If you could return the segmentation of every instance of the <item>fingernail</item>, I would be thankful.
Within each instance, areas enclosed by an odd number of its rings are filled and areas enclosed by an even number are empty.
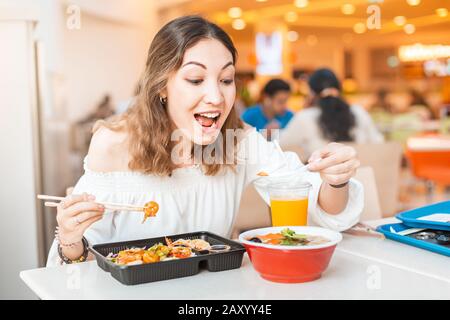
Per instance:
[[[98,209],[102,211],[106,210],[104,209],[106,208],[102,205],[98,205]]]
[[[95,200],[95,196],[93,195],[89,195],[88,198],[88,200],[92,200],[91,201]]]

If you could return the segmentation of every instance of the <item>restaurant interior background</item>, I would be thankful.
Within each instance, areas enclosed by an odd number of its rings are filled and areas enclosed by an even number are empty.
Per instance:
[[[237,67],[238,100],[242,109],[257,101],[261,86],[271,77],[282,77],[291,83],[294,90],[288,106],[294,111],[302,110],[307,92],[306,81],[308,74],[318,67],[330,67],[343,81],[343,88],[346,99],[367,109],[386,138],[386,143],[375,146],[357,146],[364,167],[371,167],[361,178],[366,179],[366,203],[370,206],[367,218],[379,218],[393,215],[401,210],[449,198],[448,184],[450,180],[449,165],[435,164],[435,172],[428,176],[413,166],[423,165],[423,160],[413,165],[414,147],[422,145],[450,150],[448,138],[450,93],[450,0],[228,0],[71,0],[0,0],[0,137],[1,209],[0,240],[3,245],[0,251],[1,257],[14,257],[2,265],[0,298],[24,298],[32,296],[18,278],[19,271],[44,265],[55,227],[55,209],[45,208],[36,199],[37,193],[65,196],[66,188],[73,186],[82,173],[82,160],[87,151],[92,123],[96,118],[123,111],[132,96],[146,57],[148,47],[153,36],[162,25],[173,18],[197,12],[223,27],[232,37],[239,52]],[[281,64],[276,74],[268,75],[259,63],[270,55],[257,48],[257,34],[280,35]],[[241,212],[269,211],[249,189],[244,196]],[[386,102],[391,106],[390,115],[374,114],[384,90]],[[414,112],[412,90],[424,100],[425,112]],[[240,221],[242,229],[266,224],[267,220],[249,222],[245,218]]]

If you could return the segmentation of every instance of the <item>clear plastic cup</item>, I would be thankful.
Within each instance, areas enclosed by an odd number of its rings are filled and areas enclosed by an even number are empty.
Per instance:
[[[271,184],[268,189],[270,198],[271,210],[272,226],[307,226],[308,206],[308,198],[311,184],[307,182],[298,182],[293,184],[280,183],[278,184]]]

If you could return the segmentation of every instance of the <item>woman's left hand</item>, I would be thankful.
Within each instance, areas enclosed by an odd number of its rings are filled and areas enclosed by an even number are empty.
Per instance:
[[[331,185],[340,185],[348,182],[352,176],[356,173],[357,168],[360,166],[360,162],[357,157],[357,153],[354,148],[338,143],[333,142],[321,149],[314,152],[308,160],[308,167],[311,172],[319,172],[323,181],[324,181]]]

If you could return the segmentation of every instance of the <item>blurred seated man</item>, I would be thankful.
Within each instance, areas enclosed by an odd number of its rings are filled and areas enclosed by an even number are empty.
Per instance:
[[[265,86],[262,92],[261,103],[250,107],[244,111],[241,117],[243,121],[259,130],[267,129],[270,138],[270,129],[284,129],[293,116],[293,112],[287,109],[287,102],[291,93],[290,85],[286,81],[279,79],[271,79]]]

